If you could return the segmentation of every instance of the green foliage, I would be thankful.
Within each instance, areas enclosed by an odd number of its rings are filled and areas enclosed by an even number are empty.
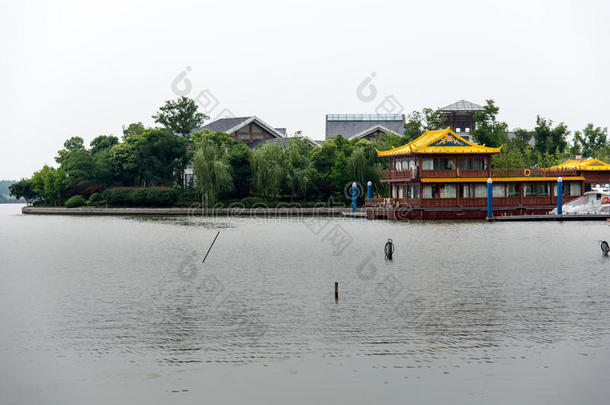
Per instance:
[[[92,203],[98,202],[103,200],[103,197],[101,193],[97,192],[95,192],[89,196],[89,202]]]
[[[199,148],[195,153],[193,161],[193,169],[197,183],[205,197],[206,206],[213,206],[219,196],[232,190],[233,188],[233,179],[230,166],[227,162],[226,149],[221,149],[212,139],[204,138],[199,144]]]
[[[591,122],[581,131],[576,131],[574,135],[574,144],[572,150],[573,154],[583,155],[585,157],[590,157],[594,155],[596,151],[603,149],[607,144],[607,128],[595,127]]]
[[[133,135],[138,135],[143,133],[146,129],[142,123],[140,122],[136,122],[138,123],[132,123],[127,126],[128,127],[123,126],[123,140],[127,139],[128,138]]]
[[[85,150],[83,138],[79,137],[72,137],[64,142],[64,149],[58,151],[58,155],[55,159],[57,163],[61,164],[66,156],[71,152],[76,151],[83,151]]]
[[[101,151],[106,150],[119,143],[119,139],[114,136],[110,136],[102,135],[93,139],[90,143],[91,148],[90,153],[94,155]]]
[[[251,159],[251,163],[253,174],[253,188],[255,192],[262,195],[267,198],[279,195],[284,177],[284,160],[283,151],[279,145],[275,144],[267,144],[258,147],[252,152]]]
[[[18,182],[16,182],[8,186],[11,195],[17,199],[24,198],[28,204],[30,204],[35,201],[38,197],[37,193],[33,190],[33,184],[32,180],[28,179],[23,179]]]
[[[564,123],[560,123],[556,127],[552,128],[553,121],[545,119],[537,115],[536,124],[533,132],[533,136],[535,141],[535,149],[542,154],[555,154],[556,151],[563,153],[566,149],[568,145],[567,138],[570,132],[569,131]]]
[[[64,204],[66,208],[73,208],[80,207],[85,205],[87,201],[85,198],[80,195],[77,195],[70,197]]]
[[[240,204],[244,206],[244,208],[251,208],[255,206],[265,207],[264,206],[265,201],[262,199],[258,197],[246,197],[240,200]]]
[[[126,206],[137,206],[160,207],[165,207],[173,205],[177,199],[178,193],[174,188],[168,187],[116,187],[105,190],[103,194],[103,198],[108,204]]]
[[[408,115],[408,119],[405,125],[404,136],[402,144],[405,144],[415,139],[423,134],[426,129],[431,130],[436,130],[446,128],[446,122],[444,117],[440,114],[440,110],[436,110],[429,108],[424,108],[421,112],[417,111],[412,111],[412,113]]]
[[[498,147],[504,144],[508,141],[508,124],[497,120],[497,115],[499,112],[499,107],[496,106],[493,100],[488,99],[482,111],[477,111],[475,114],[475,118],[476,128],[473,132],[474,139],[480,144],[490,147]]]
[[[56,169],[46,165],[39,171],[35,172],[31,180],[31,184],[32,190],[37,199],[43,204],[50,205],[57,205],[57,203],[61,201],[63,191],[67,188],[68,180],[66,173],[62,168]]]
[[[161,124],[175,133],[186,137],[196,128],[201,127],[206,119],[210,118],[204,114],[197,111],[197,105],[193,100],[186,97],[182,97],[174,101],[170,100],[166,101],[164,105],[159,108],[159,112],[153,116],[156,122]]]

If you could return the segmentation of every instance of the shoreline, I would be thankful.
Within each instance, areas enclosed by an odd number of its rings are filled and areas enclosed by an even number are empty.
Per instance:
[[[57,215],[126,216],[272,216],[276,217],[287,216],[342,216],[351,215],[351,209],[347,208],[331,208],[327,207],[311,208],[261,208],[220,208],[212,209],[190,208],[106,208],[102,207],[96,208],[35,207],[25,206],[21,210],[22,214],[31,215]]]

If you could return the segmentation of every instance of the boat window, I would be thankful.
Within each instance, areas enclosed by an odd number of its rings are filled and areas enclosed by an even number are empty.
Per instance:
[[[503,184],[493,184],[492,189],[492,196],[495,198],[501,198],[505,197],[505,185]]]
[[[600,200],[601,198],[601,194],[596,194],[596,200]]]
[[[456,185],[454,184],[447,184],[443,186],[444,190],[444,195],[441,196],[441,198],[456,198]]]
[[[456,166],[455,163],[455,159],[451,158],[441,158],[440,161],[440,170],[455,170]]]
[[[471,185],[469,184],[460,184],[460,194],[461,198],[472,198]]]
[[[438,168],[438,163],[437,159],[428,158],[424,158],[423,160],[422,158],[422,170],[437,170]]]
[[[536,196],[536,185],[534,184],[526,184],[525,187],[524,192],[524,196],[528,197],[532,196]]]
[[[485,184],[476,184],[475,186],[475,190],[474,194],[475,198],[486,198],[487,196],[487,185]]]
[[[458,161],[460,171],[461,170],[472,170],[472,160],[470,159],[459,159]]]
[[[483,158],[474,158],[473,160],[474,166],[474,170],[487,170],[487,160]]]
[[[417,184],[410,184],[408,187],[408,192],[407,197],[412,199],[415,198],[419,198],[419,185]]]
[[[422,190],[422,198],[427,199],[433,198],[432,197],[432,185],[423,185]]]
[[[550,194],[550,189],[549,184],[545,182],[546,183],[541,183],[537,184],[537,195],[540,196],[549,196]]]
[[[520,184],[518,183],[511,183],[510,185],[509,183],[507,187],[508,191],[508,197],[520,197]]]

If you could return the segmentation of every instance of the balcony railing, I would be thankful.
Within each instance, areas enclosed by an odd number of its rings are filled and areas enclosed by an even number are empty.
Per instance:
[[[406,180],[418,178],[485,178],[489,177],[489,170],[424,170],[418,171],[417,167],[409,170],[383,170],[381,176],[382,180]],[[561,169],[539,168],[526,169],[516,168],[494,168],[490,170],[492,179],[500,177],[544,177],[575,176],[579,173],[573,169]]]
[[[527,176],[536,177],[548,177],[571,176],[576,176],[578,171],[571,169],[562,169],[540,168],[525,169],[515,168],[493,168],[491,171],[492,177],[529,177]]]

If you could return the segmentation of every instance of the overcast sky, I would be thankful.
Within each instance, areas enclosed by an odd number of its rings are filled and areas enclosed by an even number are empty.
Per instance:
[[[45,164],[54,164],[56,152],[68,137],[81,136],[88,142],[100,134],[122,135],[122,125],[139,121],[153,125],[151,117],[165,100],[176,98],[178,93],[200,98],[212,117],[226,110],[237,116],[255,115],[276,127],[287,127],[289,133],[299,130],[315,139],[323,139],[325,113],[362,113],[411,111],[425,107],[441,107],[463,98],[479,104],[492,97],[501,108],[501,118],[514,127],[532,128],[537,114],[567,124],[571,130],[580,129],[588,122],[609,126],[610,102],[610,16],[608,2],[564,1],[402,1],[390,2],[354,1],[153,1],[0,1],[0,178],[15,179],[29,176]]]

